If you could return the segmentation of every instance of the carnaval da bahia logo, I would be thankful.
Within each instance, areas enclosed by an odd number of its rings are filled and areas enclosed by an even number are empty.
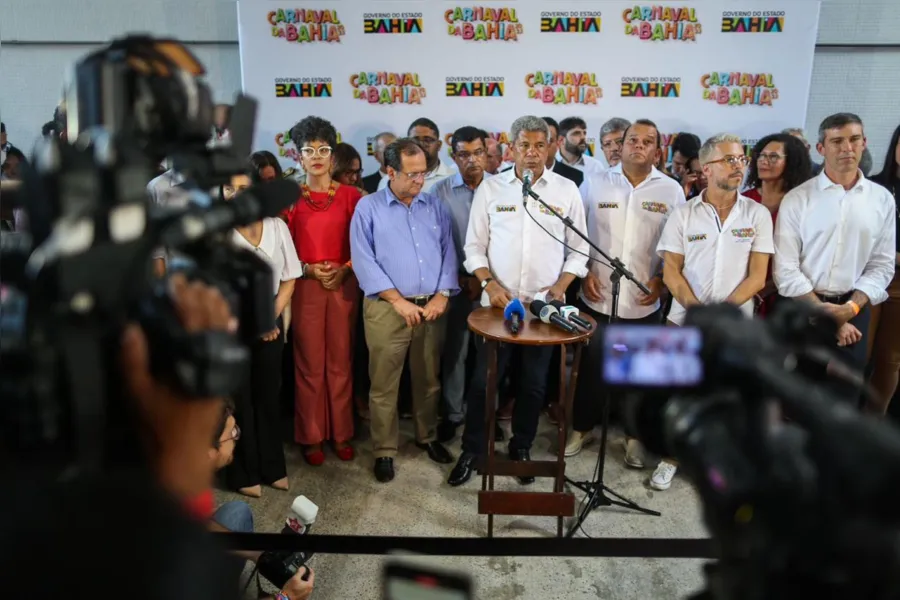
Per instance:
[[[405,34],[422,33],[423,29],[423,16],[421,12],[396,12],[392,13],[365,13],[363,16],[364,34]]]
[[[445,95],[448,97],[503,97],[505,88],[505,77],[492,77],[466,76],[464,77],[447,77],[445,81]]]
[[[681,87],[681,78],[675,77],[623,77],[621,80],[621,86],[620,93],[621,97],[648,98],[676,98],[680,97]]]
[[[468,41],[517,41],[519,36],[523,33],[523,26],[518,20],[515,8],[494,8],[477,6],[475,7],[458,7],[446,10],[444,16],[445,20],[448,25],[447,31],[449,36],[456,36]]]
[[[332,97],[332,79],[329,77],[305,77],[301,78],[275,78],[275,96],[278,98],[321,98]]]
[[[785,11],[725,11],[722,15],[722,22],[721,31],[728,33],[780,33],[784,31],[785,17]]]
[[[546,33],[599,33],[601,29],[601,11],[552,11],[552,12],[541,12],[540,31]]]
[[[597,82],[596,73],[580,73],[561,71],[536,71],[525,75],[525,82],[528,89],[528,97],[550,104],[597,104],[598,100],[602,98],[602,89]]]
[[[669,41],[673,40],[688,41],[696,41],[696,37],[702,32],[702,26],[696,17],[696,8],[663,6],[654,5],[650,6],[641,6],[637,5],[632,8],[625,9],[622,14],[625,25],[625,33],[645,41]]]
[[[361,72],[350,75],[350,83],[353,88],[353,97],[367,102],[371,104],[421,104],[422,100],[426,95],[426,89],[421,85],[418,73],[366,72]]]
[[[747,105],[772,106],[774,101],[778,99],[779,93],[774,83],[774,76],[770,73],[714,72],[702,75],[703,99],[713,101],[721,105],[738,106]]]
[[[289,42],[340,42],[341,37],[345,35],[345,29],[339,18],[336,10],[280,9],[268,12],[267,19],[271,26],[272,36],[284,39]]]

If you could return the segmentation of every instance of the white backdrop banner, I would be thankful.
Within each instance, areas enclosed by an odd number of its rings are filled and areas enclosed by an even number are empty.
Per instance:
[[[444,0],[323,0],[290,4],[276,0],[239,0],[238,9],[243,90],[261,103],[254,149],[271,149],[288,166],[297,154],[287,132],[300,119],[311,114],[331,120],[344,140],[360,150],[367,173],[376,167],[371,155],[373,137],[384,130],[404,135],[413,119],[426,116],[437,123],[445,140],[457,127],[474,124],[504,143],[512,120],[526,113],[560,119],[577,115],[588,121],[590,149],[599,152],[598,133],[603,122],[611,117],[650,118],[659,125],[666,147],[677,131],[689,131],[703,137],[725,131],[740,135],[748,147],[765,134],[805,124],[819,14],[819,1],[748,0],[743,2],[636,3],[596,0],[515,0],[469,4]]]

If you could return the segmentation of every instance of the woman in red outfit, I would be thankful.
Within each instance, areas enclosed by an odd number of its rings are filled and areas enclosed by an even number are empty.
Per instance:
[[[359,290],[350,260],[349,229],[352,216],[361,194],[357,187],[340,184],[332,179],[333,149],[337,146],[336,131],[330,122],[317,117],[306,117],[291,129],[291,138],[300,152],[301,162],[306,174],[306,182],[301,188],[301,197],[288,214],[288,223],[300,260],[308,265],[306,279],[297,283],[292,303],[295,367],[295,440],[305,446],[304,456],[311,465],[321,465],[325,457],[322,446],[327,439],[331,441],[340,460],[352,460],[353,450],[349,443],[353,435],[352,391],[353,326],[358,305]]]
[[[812,177],[812,163],[805,145],[797,138],[789,134],[780,133],[767,136],[758,141],[752,152],[747,182],[749,189],[742,194],[762,204],[770,211],[774,225],[781,202],[787,193]],[[777,298],[776,290],[772,277],[772,262],[770,261],[766,285],[759,295],[762,302],[758,308],[758,314],[765,315],[770,313]]]

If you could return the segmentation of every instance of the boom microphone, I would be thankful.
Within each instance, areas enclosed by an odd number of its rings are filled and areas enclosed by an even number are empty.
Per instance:
[[[543,301],[535,300],[530,304],[530,309],[533,315],[537,316],[542,322],[553,325],[570,333],[575,333],[576,329],[574,325],[561,317],[557,309]]]
[[[584,319],[579,316],[579,309],[573,306],[564,304],[558,300],[552,300],[549,304],[558,310],[563,319],[570,321],[579,327],[588,331],[592,330],[593,326],[590,322]]]
[[[522,324],[526,315],[524,307],[520,300],[517,298],[513,298],[507,305],[504,310],[504,320],[507,327],[513,336],[519,333]]]

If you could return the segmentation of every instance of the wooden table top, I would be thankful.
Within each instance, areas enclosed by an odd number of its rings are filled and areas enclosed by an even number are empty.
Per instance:
[[[503,310],[492,307],[481,307],[474,310],[468,317],[468,324],[471,331],[489,340],[507,343],[525,345],[556,345],[573,343],[587,339],[596,331],[596,322],[589,314],[579,313],[580,317],[590,322],[594,327],[589,331],[577,329],[575,333],[569,333],[557,327],[544,323],[530,313],[526,303],[526,317],[523,322],[518,335],[511,334],[504,323]]]

